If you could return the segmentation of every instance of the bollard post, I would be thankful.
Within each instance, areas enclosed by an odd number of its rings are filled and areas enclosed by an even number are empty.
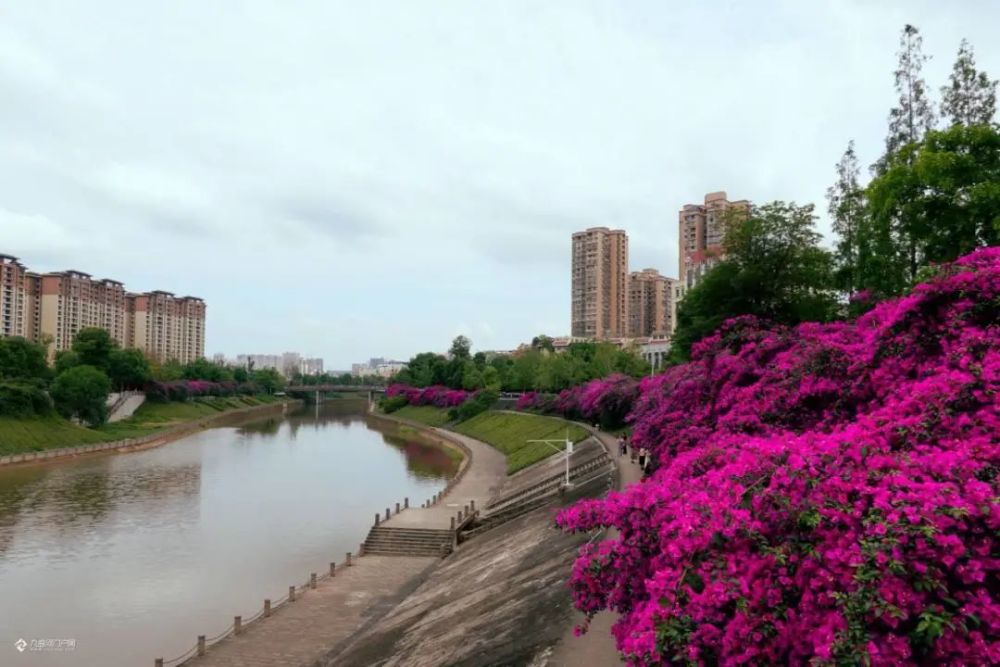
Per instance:
[[[156,658],[154,662],[154,667],[163,667],[163,659],[161,658]]]
[[[380,521],[380,515],[379,513],[375,513],[375,518],[374,525],[377,527],[379,525]]]
[[[329,571],[330,577],[334,577],[336,572],[335,566],[335,562],[331,562],[330,564]]]
[[[461,523],[463,519],[463,512],[460,510],[459,509],[458,516],[458,522]]]
[[[400,504],[401,503],[397,502],[395,504],[395,513],[398,514],[400,513]]]
[[[450,516],[450,530],[454,531],[456,523],[455,518],[453,515],[451,518]]]
[[[310,587],[311,589],[315,589],[317,585],[317,574],[315,573],[311,573],[310,578]]]
[[[474,500],[470,500],[470,506],[471,510],[475,511],[475,502]]]
[[[204,656],[206,647],[206,635],[199,635],[197,638],[197,656]]]
[[[264,599],[264,617],[270,617],[271,613],[271,599]]]
[[[347,552],[346,557],[346,566],[350,567],[351,565],[351,552]]]
[[[294,585],[290,586],[289,587],[289,593],[288,598],[290,602],[294,602],[296,599],[296,588]]]
[[[385,516],[387,521],[390,517],[390,508],[387,507],[385,511]]]
[[[409,501],[408,497],[404,497],[404,509],[409,508]]]
[[[468,504],[467,503],[464,507],[464,512],[465,516],[468,516],[469,514],[470,508]]]
[[[242,631],[242,617],[238,615],[234,617],[234,635],[240,635]]]

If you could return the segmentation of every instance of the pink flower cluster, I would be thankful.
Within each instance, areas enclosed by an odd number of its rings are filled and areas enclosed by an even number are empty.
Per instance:
[[[430,405],[443,408],[458,407],[468,399],[471,394],[463,390],[458,390],[436,385],[423,388],[418,388],[400,384],[393,384],[388,387],[386,393],[387,397],[404,396],[408,404],[416,406]]]
[[[235,394],[251,394],[259,392],[259,388],[254,383],[237,383],[233,381],[216,382],[201,380],[178,380],[166,382],[153,381],[147,384],[145,391],[148,399],[155,401],[183,401],[189,398],[207,396],[231,396]]]
[[[619,529],[618,537],[583,549],[573,569],[571,585],[577,607],[589,615],[608,608],[621,614],[612,631],[621,652],[631,665],[900,664],[1000,665],[1000,248],[988,248],[962,258],[905,297],[882,303],[853,323],[803,324],[793,328],[766,328],[751,318],[734,319],[696,346],[691,362],[644,381],[631,415],[635,444],[652,449],[659,467],[649,479],[603,500],[586,501],[560,513],[558,523],[567,530],[587,531],[606,525]]]
[[[640,383],[634,379],[622,374],[614,374],[606,378],[594,380],[582,385],[565,390],[556,395],[530,392],[520,396],[515,407],[520,410],[530,410],[544,413],[557,414],[569,419],[581,420],[591,423],[597,423],[606,428],[617,428],[624,425],[626,417],[640,395]]]

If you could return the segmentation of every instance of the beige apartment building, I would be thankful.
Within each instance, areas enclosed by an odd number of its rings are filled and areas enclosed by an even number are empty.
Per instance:
[[[572,277],[571,336],[598,339],[616,338],[627,335],[628,325],[628,237],[624,230],[612,230],[605,227],[596,227],[572,234]]]
[[[28,297],[25,290],[27,269],[15,257],[0,254],[0,336],[25,336]]]
[[[726,192],[721,191],[705,194],[703,205],[687,204],[679,212],[679,278],[687,290],[696,285],[709,269],[721,260],[724,255],[723,240],[724,242],[726,221],[731,212],[738,211],[749,214],[751,204],[748,200],[728,201]]]
[[[202,299],[190,296],[176,297],[171,293],[159,291],[141,294],[129,294],[122,283],[111,279],[95,279],[89,274],[74,270],[41,274],[28,271],[15,257],[0,254],[0,336],[21,336],[34,341],[50,340],[50,358],[58,351],[69,349],[76,334],[82,329],[92,327],[105,329],[120,346],[139,348],[158,361],[175,359],[185,364],[204,355],[204,344],[206,307]]]
[[[204,356],[205,317],[206,309],[203,299],[191,296],[177,297],[171,293],[157,290],[147,293],[127,295],[127,308],[130,324],[130,346],[142,350],[150,357],[159,361],[176,360],[184,364]]]
[[[656,269],[649,268],[629,274],[629,319],[628,336],[634,338],[667,336],[672,333],[675,308],[673,301],[676,280],[663,276]]]

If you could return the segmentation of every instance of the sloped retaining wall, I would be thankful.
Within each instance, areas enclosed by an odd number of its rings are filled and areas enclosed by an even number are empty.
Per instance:
[[[247,407],[204,417],[146,436],[103,443],[98,443],[0,456],[0,466],[24,463],[37,462],[98,452],[116,450],[129,450],[154,445],[162,445],[210,426],[229,418],[257,413],[265,413],[277,410],[283,411],[288,405],[298,405],[302,401],[286,401],[286,402]]]

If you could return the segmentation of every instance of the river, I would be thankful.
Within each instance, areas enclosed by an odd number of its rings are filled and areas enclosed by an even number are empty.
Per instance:
[[[304,584],[310,572],[321,573],[359,548],[377,512],[407,496],[416,506],[443,488],[458,466],[440,449],[383,434],[367,424],[356,403],[331,402],[237,425],[216,427],[151,450],[0,470],[0,665],[125,667],[152,665],[154,657],[172,659],[191,647],[200,633],[210,637],[224,630],[238,613],[248,618],[261,608],[263,598],[281,599],[291,584]],[[32,650],[32,640],[68,640],[41,650]],[[20,637],[30,643],[22,654],[14,646]]]

